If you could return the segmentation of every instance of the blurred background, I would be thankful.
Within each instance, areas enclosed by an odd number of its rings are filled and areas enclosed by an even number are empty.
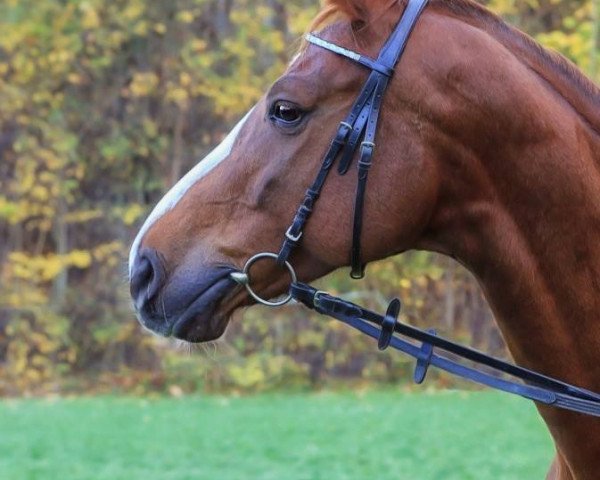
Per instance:
[[[318,0],[174,0],[166,2],[135,0],[0,0],[0,397],[88,394],[182,395],[190,393],[239,394],[278,391],[298,392],[406,385],[411,367],[400,354],[378,353],[373,342],[331,321],[316,317],[296,305],[274,310],[255,308],[237,314],[222,341],[199,347],[181,346],[145,333],[136,322],[129,301],[125,267],[128,248],[143,219],[168,188],[223,138],[230,128],[282,72],[298,45],[298,39],[318,9]],[[430,326],[447,335],[495,355],[508,355],[475,280],[461,267],[447,258],[421,252],[411,253],[369,266],[366,280],[354,284],[343,271],[320,282],[321,287],[381,311],[394,295],[404,300],[403,319],[419,326]],[[547,46],[559,50],[593,78],[598,79],[598,0],[489,0],[485,5]],[[452,379],[432,374],[430,386],[451,386]]]

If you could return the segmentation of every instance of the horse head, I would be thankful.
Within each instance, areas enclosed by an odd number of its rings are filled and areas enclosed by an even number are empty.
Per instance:
[[[352,105],[369,72],[362,67],[310,43],[305,45],[280,77],[215,150],[204,159],[164,196],[145,222],[132,247],[130,258],[131,290],[141,323],[154,331],[195,342],[214,339],[222,334],[232,311],[252,301],[229,276],[256,252],[277,251],[284,232],[317,171],[340,123]],[[418,114],[418,98],[429,94],[422,63],[427,45],[425,29],[416,29],[402,61],[402,67],[392,80],[383,105],[369,187],[366,195],[362,247],[364,262],[380,259],[412,247],[421,234],[434,207],[437,189],[437,176],[427,128]],[[353,169],[344,175],[332,174],[326,183],[297,250],[291,259],[300,279],[309,281],[348,264],[357,170]],[[346,9],[326,9],[313,26],[320,29],[319,38],[375,58],[403,11],[400,4],[390,7],[374,1],[369,8],[347,8],[351,3],[341,2]],[[253,289],[263,297],[272,297],[286,291],[290,280],[285,270],[264,261],[252,269]]]

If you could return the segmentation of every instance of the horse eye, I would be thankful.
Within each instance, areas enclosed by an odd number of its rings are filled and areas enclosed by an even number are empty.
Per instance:
[[[276,101],[271,110],[271,119],[284,126],[292,126],[298,124],[302,120],[304,111],[297,106],[289,102]]]

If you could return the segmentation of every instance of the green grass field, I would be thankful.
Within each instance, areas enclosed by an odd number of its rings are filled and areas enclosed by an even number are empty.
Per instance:
[[[113,480],[192,479],[232,480],[237,479],[311,479],[444,479],[542,479],[552,456],[551,440],[531,403],[496,393],[462,393],[408,394],[386,391],[359,395],[346,393],[265,395],[250,397],[190,397],[178,399],[97,398],[3,401],[0,405],[0,480],[40,479],[109,479]]]

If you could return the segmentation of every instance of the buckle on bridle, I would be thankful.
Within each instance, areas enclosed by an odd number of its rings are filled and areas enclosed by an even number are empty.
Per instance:
[[[285,233],[285,237],[289,240],[295,243],[299,241],[303,234],[303,233],[301,230],[297,235],[293,235],[291,232],[292,226],[290,226]]]
[[[361,148],[371,148],[373,151],[375,147],[375,143],[370,141],[364,141],[362,142],[361,143]]]

